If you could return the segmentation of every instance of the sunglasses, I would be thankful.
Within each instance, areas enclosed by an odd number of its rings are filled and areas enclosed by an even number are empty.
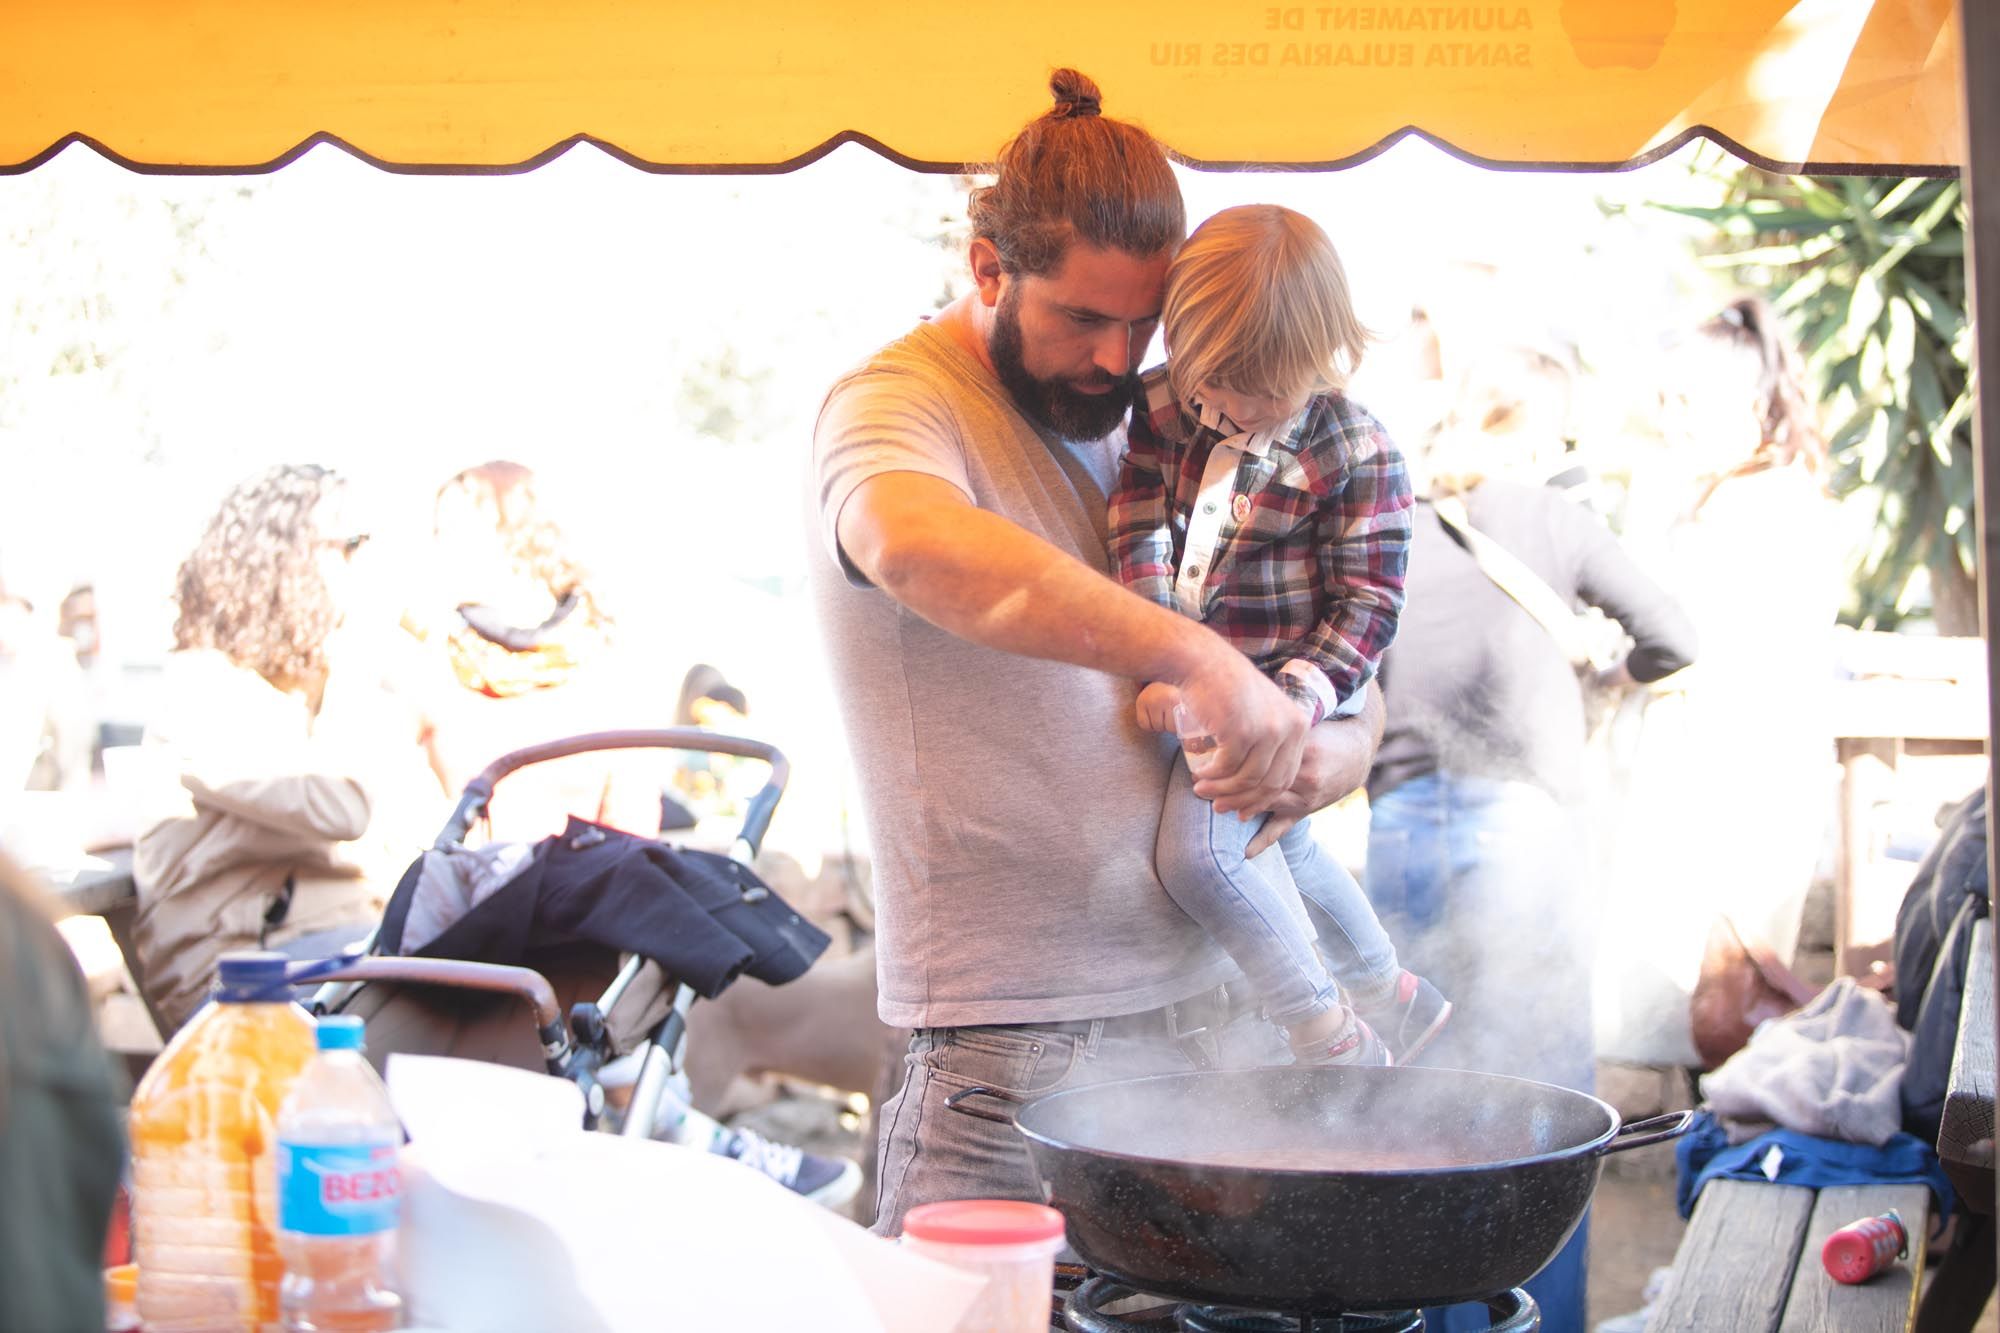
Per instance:
[[[370,538],[370,534],[363,533],[341,538],[326,539],[322,542],[323,546],[340,551],[344,559],[351,560],[359,550]]]

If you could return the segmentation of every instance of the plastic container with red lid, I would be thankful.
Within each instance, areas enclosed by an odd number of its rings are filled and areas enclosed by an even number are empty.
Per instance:
[[[988,1285],[952,1333],[1043,1333],[1048,1327],[1055,1257],[1064,1244],[1065,1222],[1057,1210],[1031,1203],[996,1200],[965,1200],[927,1204],[911,1210],[904,1219],[903,1243],[918,1252],[988,1278]]]

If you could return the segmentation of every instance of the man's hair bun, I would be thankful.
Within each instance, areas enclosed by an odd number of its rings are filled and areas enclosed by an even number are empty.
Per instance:
[[[1087,76],[1073,69],[1056,70],[1051,77],[1050,88],[1055,103],[1049,115],[1054,118],[1093,116],[1100,114],[1102,103],[1101,93],[1097,85]]]

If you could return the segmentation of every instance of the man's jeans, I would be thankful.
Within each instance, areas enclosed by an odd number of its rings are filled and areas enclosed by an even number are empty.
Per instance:
[[[1581,880],[1582,836],[1571,816],[1549,794],[1532,784],[1434,774],[1408,781],[1372,801],[1366,889],[1384,923],[1402,944],[1405,965],[1434,982],[1454,1002],[1454,1016],[1421,1063],[1520,1076],[1588,1092],[1595,1086],[1591,990],[1596,910]],[[1542,1308],[1544,1333],[1582,1333],[1588,1220],[1556,1259],[1526,1286]],[[1434,1329],[1483,1328],[1489,1317],[1482,1305],[1429,1313]]]
[[[1064,1024],[1060,1030],[1027,1026],[993,1026],[919,1030],[912,1034],[901,1091],[878,1110],[879,1142],[875,1232],[896,1236],[909,1209],[925,1203],[969,1197],[1043,1201],[1021,1134],[1011,1126],[950,1110],[944,1099],[967,1088],[986,1087],[1026,1100],[1064,1088],[1194,1069],[1198,1064],[1172,1037],[1164,1019],[1148,1034],[1142,1021],[1128,1018]],[[1212,1054],[1218,1067],[1243,1068],[1290,1063],[1290,1053],[1282,1033],[1252,1008],[1217,1030]],[[1005,1109],[981,1098],[981,1110]]]
[[[1177,758],[1165,801],[1156,850],[1156,865],[1169,895],[1231,956],[1274,1021],[1286,1026],[1328,1009],[1339,997],[1332,983],[1363,1001],[1387,998],[1400,971],[1395,949],[1358,884],[1334,858],[1320,849],[1304,820],[1292,828],[1278,843],[1290,880],[1281,874],[1270,855],[1247,861],[1243,851],[1262,823],[1215,812],[1211,803],[1196,795],[1185,756]]]

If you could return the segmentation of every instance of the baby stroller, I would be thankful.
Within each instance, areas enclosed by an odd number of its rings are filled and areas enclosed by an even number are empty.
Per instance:
[[[604,732],[548,742],[503,755],[469,782],[436,842],[407,870],[375,934],[358,951],[301,968],[293,980],[322,982],[307,1007],[314,1012],[356,1014],[368,1023],[370,1057],[380,1065],[392,1053],[454,1055],[543,1070],[576,1083],[584,1095],[586,1126],[646,1138],[685,1055],[688,1013],[698,997],[712,998],[744,971],[776,985],[803,973],[829,942],[749,870],[790,776],[787,759],[770,745],[690,728]],[[763,761],[771,771],[750,801],[728,856],[676,849],[573,818],[564,833],[498,858],[465,844],[502,778],[527,766],[586,752],[644,748],[728,755]],[[638,1070],[622,1112],[612,1113],[599,1074],[613,1061]],[[624,919],[633,921],[644,943],[606,940]],[[556,892],[557,867],[588,882]],[[468,864],[488,882],[467,885],[455,877]]]

